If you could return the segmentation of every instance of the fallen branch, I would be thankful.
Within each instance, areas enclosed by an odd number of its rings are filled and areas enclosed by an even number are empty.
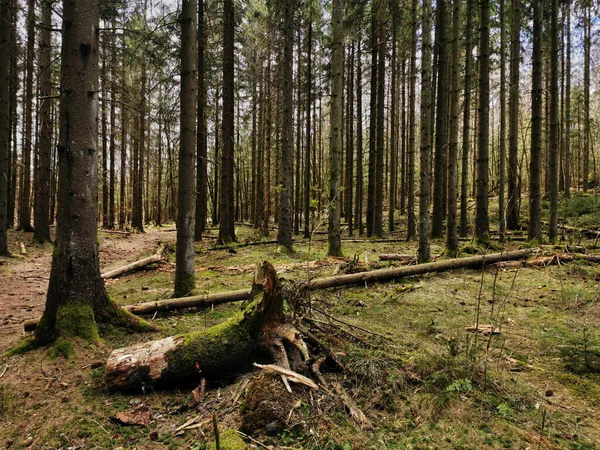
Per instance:
[[[309,387],[313,389],[318,389],[318,385],[308,378],[291,370],[282,367],[274,364],[262,365],[257,363],[253,363],[254,366],[263,370],[269,373],[271,373],[285,376],[288,380],[294,382],[298,384],[302,384]]]
[[[111,270],[101,274],[101,277],[105,279],[114,278],[129,272],[140,269],[150,264],[160,262],[167,259],[168,255],[166,246],[160,246],[155,254],[137,261]]]

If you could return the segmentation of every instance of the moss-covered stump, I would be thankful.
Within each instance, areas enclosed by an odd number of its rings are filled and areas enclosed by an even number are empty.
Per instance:
[[[219,434],[219,442],[221,450],[244,450],[248,447],[235,430],[228,429],[223,432]],[[215,440],[209,445],[209,450],[217,450],[217,445]]]
[[[106,379],[107,386],[111,389],[127,390],[138,389],[144,386],[173,387],[197,383],[201,378],[212,379],[219,379],[236,372],[252,361],[265,343],[267,330],[277,329],[277,325],[283,320],[283,299],[281,293],[281,286],[274,268],[267,261],[257,266],[253,286],[253,300],[233,317],[226,321],[205,331],[186,334],[149,342],[113,351],[107,362]]]

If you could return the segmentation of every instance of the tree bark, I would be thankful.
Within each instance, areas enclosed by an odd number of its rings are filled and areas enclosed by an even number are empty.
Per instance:
[[[549,238],[551,242],[557,238],[558,232],[558,192],[559,188],[558,169],[559,114],[558,81],[558,37],[559,33],[558,24],[558,0],[552,0],[551,13],[551,52],[550,63],[551,67],[550,94],[550,132],[548,146],[549,144],[549,160],[550,208]]]
[[[311,197],[311,182],[310,178],[311,172],[311,159],[312,155],[311,150],[311,119],[312,97],[312,45],[313,26],[312,22],[311,11],[309,11],[307,45],[307,58],[306,103],[306,145],[304,175],[304,237],[307,238],[310,236],[310,215],[311,207],[310,203]]]
[[[378,52],[377,89],[377,126],[375,176],[375,190],[372,235],[379,238],[383,237],[383,213],[384,181],[384,150],[385,112],[385,67],[386,45],[386,23],[387,17],[386,4],[386,0],[378,0],[378,43],[377,48]]]
[[[234,86],[234,36],[235,28],[233,0],[224,0],[223,9],[223,113],[222,133],[223,145],[221,160],[222,164],[220,202],[220,214],[219,241],[225,245],[236,241],[234,225],[234,192],[233,188],[234,178]]]
[[[45,344],[60,338],[71,338],[77,336],[90,341],[98,341],[97,321],[147,329],[151,327],[123,310],[108,298],[99,269],[97,234],[98,148],[97,137],[99,4],[98,0],[82,0],[76,2],[64,1],[61,64],[60,132],[58,145],[59,163],[59,177],[57,237],[44,313],[35,333],[35,344]]]
[[[480,0],[480,28],[479,61],[479,108],[478,112],[479,128],[479,135],[477,157],[476,201],[475,236],[481,243],[489,242],[489,217],[488,213],[489,195],[489,103],[490,99],[489,84],[490,58],[490,0]]]
[[[570,198],[571,172],[571,0],[565,0],[566,30],[566,47],[565,51],[566,55],[565,94],[565,143],[564,156],[565,160],[564,165],[564,194],[566,198]]]
[[[509,159],[508,182],[507,225],[508,230],[517,230],[520,226],[520,195],[518,179],[518,136],[519,114],[519,70],[520,58],[521,0],[512,0],[511,50],[509,98]]]
[[[9,117],[10,113],[9,100],[10,94],[9,90],[10,80],[10,53],[4,50],[0,52],[0,255],[9,255],[7,236],[8,214],[8,191],[9,187],[8,180],[9,167],[10,137],[11,130],[9,124]],[[4,24],[0,29],[0,48],[5,49],[10,48],[10,27],[5,25],[11,21],[11,4],[10,0],[0,0],[0,23]]]
[[[201,240],[202,234],[206,229],[207,213],[208,176],[207,171],[207,156],[208,140],[206,115],[207,103],[207,97],[205,79],[205,55],[207,43],[207,36],[204,11],[205,7],[205,0],[198,0],[197,38],[198,52],[197,94],[198,98],[197,109],[197,157],[196,164],[197,168],[196,177],[196,202],[195,235],[194,237],[196,241]]]
[[[356,62],[356,115],[357,119],[356,124],[356,146],[357,150],[356,161],[356,193],[355,222],[360,235],[364,233],[363,210],[363,187],[364,183],[363,176],[363,138],[362,95],[362,73],[361,48],[362,42],[360,38],[357,43]]]
[[[417,31],[419,26],[418,17],[418,0],[412,0],[412,18],[411,41],[410,78],[409,111],[409,131],[407,163],[407,194],[408,198],[407,209],[407,240],[412,240],[416,238],[416,227],[415,204],[414,200],[415,196],[415,175],[416,129],[416,87],[417,71],[416,67],[417,53]]]
[[[283,86],[283,131],[281,151],[282,185],[280,196],[279,215],[278,244],[288,251],[292,251],[292,230],[293,222],[291,199],[292,201],[293,179],[293,107],[292,103],[293,87],[293,50],[294,28],[294,9],[292,4],[293,0],[285,0],[284,7],[284,25]],[[300,160],[296,161],[299,169]],[[300,184],[298,179],[298,190]]]
[[[429,210],[430,204],[430,172],[431,150],[432,103],[431,92],[431,71],[432,67],[431,54],[431,0],[423,0],[422,9],[422,52],[421,75],[421,120],[420,169],[419,239],[418,258],[419,263],[427,263],[430,259],[430,214]]]
[[[532,68],[533,72],[532,85],[532,118],[531,141],[530,168],[529,175],[530,179],[529,192],[530,196],[529,213],[529,221],[528,236],[529,240],[539,240],[542,238],[541,231],[541,163],[542,141],[542,35],[542,0],[533,0],[533,61]]]
[[[499,165],[499,188],[498,192],[499,200],[499,240],[504,243],[506,226],[505,191],[506,175],[506,83],[505,28],[505,0],[500,0],[500,70],[500,108]]]
[[[367,237],[373,236],[373,220],[375,203],[376,151],[377,115],[377,73],[378,66],[377,62],[378,54],[378,47],[377,18],[375,6],[376,0],[371,0],[371,63],[369,119],[369,143],[368,166],[368,182],[366,221],[367,229]]]
[[[342,256],[340,222],[340,211],[341,207],[340,194],[340,173],[342,142],[343,72],[343,54],[344,50],[343,43],[344,38],[343,17],[343,0],[333,0],[332,19],[333,32],[332,41],[332,60],[331,115],[331,138],[329,164],[329,208],[328,231],[328,256]]]
[[[181,84],[180,97],[181,110],[180,119],[180,137],[178,195],[176,264],[174,291],[175,297],[181,297],[189,293],[195,286],[195,273],[194,258],[195,254],[194,241],[195,219],[195,174],[196,132],[197,58],[196,26],[197,14],[197,0],[183,0],[182,7]]]

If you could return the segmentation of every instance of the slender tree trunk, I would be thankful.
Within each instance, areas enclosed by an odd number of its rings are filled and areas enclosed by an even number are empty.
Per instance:
[[[234,192],[233,188],[234,178],[234,73],[234,33],[235,29],[233,0],[224,0],[223,12],[224,16],[223,29],[223,116],[223,147],[221,160],[222,164],[220,203],[220,215],[219,242],[226,244],[236,241],[234,226]]]
[[[113,31],[111,35],[111,74],[110,76],[112,85],[111,90],[110,121],[111,122],[109,151],[110,155],[109,182],[109,219],[108,228],[113,230],[116,217],[115,210],[115,195],[116,173],[115,159],[116,155],[116,94],[117,78],[116,74],[117,66],[116,35],[116,31]],[[116,21],[113,20],[112,25],[113,29],[116,28]]]
[[[52,17],[51,2],[47,0],[42,3],[42,25],[39,36],[39,70],[40,100],[39,117],[40,123],[39,146],[39,152],[34,213],[34,239],[38,242],[50,241],[50,217],[49,213],[50,199],[50,182],[52,139],[51,107],[52,83],[51,56],[51,37]]]
[[[377,121],[377,77],[378,63],[377,65],[378,49],[377,18],[375,4],[376,0],[371,0],[371,14],[372,18],[371,27],[371,63],[370,98],[369,141],[368,181],[366,220],[367,230],[367,237],[373,236],[373,230],[375,201],[376,169],[376,143]]]
[[[302,75],[301,71],[303,66],[302,57],[302,39],[299,37],[297,49],[297,62],[296,91],[297,97],[296,106],[296,154],[295,158],[296,164],[292,168],[292,175],[295,168],[295,176],[291,179],[296,181],[290,184],[290,191],[296,195],[291,195],[291,209],[293,213],[293,234],[299,234],[301,205],[301,190],[302,184],[300,180],[302,164],[302,138],[301,134],[302,94]],[[285,91],[283,100],[284,108],[284,116],[283,120],[285,121]],[[284,124],[283,137],[284,141],[286,130]],[[293,123],[289,124],[293,134]],[[293,90],[293,81],[290,85],[290,89]],[[284,35],[287,28],[284,23]],[[292,25],[292,39],[294,34]],[[285,72],[284,74],[284,86],[285,84]],[[293,51],[293,43],[292,45],[292,53]],[[285,50],[284,52],[284,60],[285,58]],[[293,105],[291,101],[292,107],[293,112]],[[282,166],[284,165],[282,160]]]
[[[18,81],[18,67],[17,60],[18,52],[16,19],[17,21],[17,0],[8,0],[9,16],[7,19],[11,25],[8,28],[8,40],[7,45],[11,52],[5,52],[4,56],[8,56],[8,60],[9,66],[4,65],[4,67],[9,67],[8,80],[8,130],[7,154],[7,228],[14,228],[15,214],[17,170],[17,149],[16,145],[17,125],[17,93],[19,84]]]
[[[431,119],[432,105],[431,92],[431,71],[432,67],[431,54],[431,0],[423,0],[422,9],[422,52],[421,75],[421,115],[420,176],[419,235],[418,261],[423,264],[431,259],[430,246],[430,168],[432,140],[431,133],[432,124]]]
[[[284,6],[284,45],[283,68],[283,131],[281,152],[282,186],[280,197],[278,244],[290,252],[292,248],[292,211],[291,202],[292,191],[293,161],[292,157],[293,145],[293,114],[292,97],[293,91],[292,86],[293,66],[294,9],[291,0],[286,0]],[[298,159],[297,164],[301,164]]]
[[[375,184],[375,192],[372,235],[378,237],[383,237],[383,208],[384,186],[384,162],[385,100],[385,65],[386,43],[386,21],[387,19],[386,0],[378,0],[378,22],[379,27],[378,52],[378,69],[377,80],[378,84],[377,95],[377,128],[376,151]]]
[[[591,131],[590,126],[590,64],[591,42],[591,0],[583,8],[583,33],[584,39],[583,43],[584,51],[584,76],[583,85],[584,102],[583,109],[584,113],[583,124],[583,191],[587,192],[589,185],[589,178],[590,172],[589,168]]]
[[[328,256],[342,256],[340,222],[340,211],[341,207],[340,196],[340,169],[342,142],[343,77],[343,54],[344,50],[343,43],[344,38],[343,15],[343,0],[333,0],[332,15],[333,34],[332,39],[332,64],[331,121],[331,138],[329,164],[329,209],[328,232]]]
[[[559,188],[558,183],[558,153],[559,131],[559,113],[558,109],[559,105],[558,90],[558,37],[559,33],[558,22],[558,0],[552,0],[551,13],[551,58],[550,60],[551,70],[550,117],[549,159],[550,172],[549,174],[550,184],[550,218],[549,235],[550,241],[555,241],[558,234],[558,192]]]
[[[433,202],[431,233],[432,238],[442,238],[443,232],[445,215],[447,166],[448,162],[447,154],[448,138],[448,94],[450,90],[448,84],[449,78],[448,61],[448,48],[446,0],[438,0],[436,13],[438,28],[436,28],[436,46],[438,55],[437,98],[437,108],[436,117],[434,177]]]
[[[312,79],[312,20],[309,16],[308,20],[307,53],[307,68],[306,93],[307,97],[306,102],[306,144],[304,176],[304,237],[307,238],[310,236],[310,211],[311,189],[310,174],[311,176],[311,125]]]
[[[391,85],[391,93],[390,120],[391,124],[390,131],[390,167],[389,190],[389,208],[388,227],[390,232],[395,231],[396,186],[397,184],[397,170],[398,166],[397,155],[397,142],[398,138],[397,134],[396,117],[397,93],[396,95],[397,67],[396,53],[397,43],[397,22],[395,14],[392,20],[392,34]]]
[[[187,294],[195,287],[194,248],[195,212],[195,181],[196,133],[197,65],[196,29],[197,11],[197,0],[184,0],[182,4],[181,24],[182,28],[181,63],[181,79],[180,102],[181,106],[180,123],[180,137],[177,222],[177,239],[174,296],[181,297]]]
[[[418,0],[412,0],[412,18],[411,41],[410,76],[409,111],[408,125],[409,129],[407,164],[407,194],[408,200],[407,209],[407,240],[412,240],[416,238],[416,227],[415,204],[414,200],[415,196],[415,170],[416,134],[416,87],[417,71],[416,67],[417,51],[417,31],[419,26],[418,17]]]
[[[206,103],[207,96],[205,82],[205,54],[207,41],[204,9],[204,4],[205,0],[198,0],[198,84],[197,151],[196,195],[195,240],[201,240],[202,234],[206,229],[207,213],[207,188],[208,184],[207,163],[207,149],[208,145],[207,136],[206,111],[207,104]]]
[[[542,141],[542,89],[543,85],[542,80],[542,0],[533,0],[533,61],[532,68],[533,72],[532,85],[532,127],[531,134],[530,177],[530,195],[528,240],[539,240],[542,238],[541,221],[541,163]]]
[[[452,57],[450,92],[450,133],[448,159],[448,174],[447,237],[446,246],[449,253],[456,255],[458,251],[457,215],[458,185],[458,147],[459,117],[460,113],[459,100],[460,89],[459,85],[460,69],[460,39],[461,17],[461,0],[453,0],[452,45]]]
[[[361,40],[359,39],[357,43],[356,64],[356,130],[357,153],[356,158],[356,194],[355,221],[360,235],[364,234],[363,209],[363,186],[364,182],[363,177],[363,133],[362,100],[362,74],[361,51]]]
[[[504,242],[505,238],[506,224],[505,189],[506,177],[506,86],[505,25],[505,0],[500,0],[500,96],[500,109],[499,166],[499,236],[500,242]]]
[[[10,107],[10,94],[9,90],[10,80],[10,53],[4,50],[0,52],[0,255],[9,255],[7,236],[8,215],[8,190],[9,186],[8,179],[9,168],[10,138],[11,131],[9,123]],[[11,4],[10,0],[0,0],[0,23],[5,24],[11,22]],[[10,41],[11,35],[9,26],[3,25],[0,29],[0,48],[5,49],[10,48]]]
[[[467,14],[465,37],[465,75],[464,86],[465,84],[462,140],[461,184],[460,205],[460,237],[466,237],[468,230],[468,190],[469,182],[468,178],[469,174],[470,124],[471,102],[471,73],[472,41],[473,0],[467,0],[466,14]]]
[[[565,0],[566,28],[566,66],[565,107],[565,138],[564,161],[564,179],[565,177],[564,193],[565,197],[570,198],[571,170],[571,0]]]
[[[119,196],[120,198],[119,229],[123,230],[126,226],[127,206],[126,191],[126,167],[127,149],[128,127],[127,107],[122,102],[121,111],[121,143],[120,166],[120,192]],[[121,99],[124,99],[124,91],[121,91]],[[123,78],[124,76],[124,68],[123,70]],[[123,79],[122,83],[124,83]]]
[[[272,125],[271,121],[272,115],[271,76],[271,63],[270,59],[267,63],[266,78],[266,100],[265,109],[264,132],[265,135],[264,144],[265,149],[264,154],[264,182],[263,193],[264,197],[263,204],[263,218],[262,227],[264,236],[269,236],[269,229],[271,210],[271,201],[270,197],[271,183],[271,153]],[[290,225],[291,223],[291,216],[290,218]]]
[[[221,186],[220,185],[220,172],[222,168],[221,164],[219,132],[219,114],[220,110],[219,105],[220,92],[217,86],[214,99],[215,103],[215,113],[214,122],[215,126],[214,157],[213,159],[214,163],[213,170],[214,174],[213,183],[212,208],[212,222],[213,226],[219,223],[220,211],[219,206]]]
[[[108,137],[107,124],[108,120],[107,116],[108,98],[107,80],[108,76],[106,67],[107,57],[107,36],[103,35],[101,42],[101,73],[100,77],[101,81],[101,130],[102,152],[102,169],[101,173],[102,193],[102,228],[107,229],[109,224],[108,211],[108,199],[109,193],[108,182]]]
[[[519,221],[520,213],[520,192],[518,188],[518,140],[519,96],[519,70],[520,56],[521,0],[512,0],[511,50],[509,98],[509,159],[508,182],[507,228],[514,231],[520,227]]]
[[[477,181],[476,202],[475,235],[480,242],[487,242],[489,238],[488,193],[489,189],[489,103],[490,99],[489,86],[490,47],[489,43],[490,31],[490,5],[489,0],[480,0],[480,32],[479,65],[479,110],[478,114],[479,124],[479,134],[477,158]]]
[[[32,116],[33,112],[33,81],[34,59],[35,23],[35,0],[28,0],[27,21],[27,42],[26,65],[25,96],[23,107],[24,113],[24,124],[25,132],[23,138],[23,142],[19,199],[19,228],[24,231],[30,232],[34,230],[31,224],[31,165],[33,122]]]
[[[347,98],[348,108],[347,106],[346,129],[346,151],[345,178],[346,182],[344,187],[345,191],[345,215],[348,226],[348,233],[351,237],[353,233],[353,216],[352,212],[353,200],[353,189],[352,185],[354,164],[354,69],[355,43],[353,40],[351,44],[350,57],[348,63]]]

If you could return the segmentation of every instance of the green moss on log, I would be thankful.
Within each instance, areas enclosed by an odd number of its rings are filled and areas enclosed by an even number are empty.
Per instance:
[[[258,344],[257,333],[263,321],[261,303],[263,296],[262,292],[255,296],[252,302],[228,320],[206,330],[182,335],[183,343],[171,352],[167,357],[168,366],[166,379],[198,379],[199,376],[210,379],[219,378],[226,374],[234,372],[245,364],[251,362],[258,350]]]
[[[247,447],[245,443],[236,431],[231,429],[229,429],[219,434],[219,441],[221,450],[245,450]],[[214,441],[209,445],[209,450],[217,450],[216,442]]]

